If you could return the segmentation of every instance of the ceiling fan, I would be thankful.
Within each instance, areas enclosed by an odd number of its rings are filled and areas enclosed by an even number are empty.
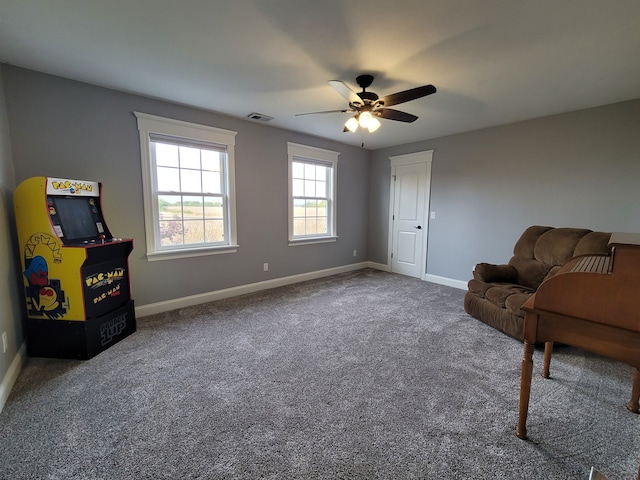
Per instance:
[[[376,117],[391,120],[409,123],[413,122],[419,118],[412,114],[389,108],[388,107],[420,98],[435,93],[437,89],[432,85],[426,85],[388,95],[381,98],[375,93],[366,90],[373,82],[374,76],[367,74],[356,76],[356,83],[362,88],[362,92],[356,92],[343,82],[336,80],[329,81],[330,85],[349,102],[349,109],[344,109],[314,112],[298,114],[295,116],[315,114],[342,113],[356,113],[345,124],[344,131],[355,132],[359,126],[373,132],[381,126]]]

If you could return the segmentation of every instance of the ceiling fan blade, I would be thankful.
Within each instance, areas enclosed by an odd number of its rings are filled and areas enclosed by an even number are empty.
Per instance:
[[[379,99],[378,103],[386,107],[403,103],[419,98],[435,93],[437,88],[432,85],[426,85],[424,86],[418,87],[388,95]]]
[[[404,122],[409,123],[413,122],[419,118],[412,114],[392,109],[386,108],[381,108],[372,112],[377,116],[386,119]]]
[[[339,110],[319,111],[313,112],[309,112],[305,113],[295,114],[295,116],[301,116],[308,115],[321,114],[342,113],[353,112],[353,110],[347,109],[343,109]]]
[[[343,97],[351,103],[355,103],[362,104],[362,101],[358,94],[352,90],[349,86],[347,86],[344,82],[336,80],[330,80],[328,83]]]

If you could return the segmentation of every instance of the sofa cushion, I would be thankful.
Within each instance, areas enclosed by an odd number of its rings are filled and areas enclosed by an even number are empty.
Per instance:
[[[574,252],[579,241],[591,231],[586,229],[570,228],[555,228],[544,233],[540,236],[534,247],[534,255],[535,259],[551,266],[558,265],[562,265],[568,260],[574,256]]]
[[[533,295],[533,292],[529,292],[527,293],[516,293],[508,297],[505,301],[505,307],[507,311],[514,315],[524,318],[524,311],[521,310],[522,305]]]
[[[591,232],[580,239],[573,253],[573,256],[586,255],[595,255],[600,254],[607,255],[611,255],[611,249],[608,243],[612,233],[600,232]]]
[[[514,284],[495,285],[495,284],[485,291],[485,298],[493,304],[502,308],[505,308],[505,303],[509,297],[515,294],[532,293],[532,290],[523,286]]]
[[[514,256],[523,258],[532,259],[534,258],[534,251],[535,245],[541,235],[546,232],[553,229],[553,227],[543,226],[531,226],[525,230],[516,243],[514,247]]]
[[[481,280],[473,278],[468,283],[468,291],[474,294],[484,298],[486,290],[495,285],[492,283],[487,283]]]
[[[510,259],[509,264],[513,266],[517,271],[516,283],[536,290],[540,284],[548,273],[552,266],[534,259],[528,259],[516,256],[515,256]]]
[[[499,296],[501,295],[497,292],[501,290],[513,293],[530,292],[534,290],[514,283],[508,283],[492,282],[490,283],[475,279],[471,279],[468,283],[468,291],[477,296],[483,298],[487,298],[487,291],[493,288],[497,289],[494,295]]]
[[[554,276],[561,268],[561,266],[555,266],[551,268],[548,273],[545,277],[543,281],[545,281],[550,278]]]

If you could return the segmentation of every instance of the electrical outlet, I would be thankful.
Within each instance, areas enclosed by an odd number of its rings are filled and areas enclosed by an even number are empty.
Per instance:
[[[6,353],[8,344],[7,343],[7,333],[6,331],[2,333],[2,341],[3,353]]]
[[[269,265],[268,263],[264,263],[263,266],[263,271],[266,272],[269,270]]]
[[[356,257],[357,255],[357,250],[354,249],[353,252],[353,257]]]

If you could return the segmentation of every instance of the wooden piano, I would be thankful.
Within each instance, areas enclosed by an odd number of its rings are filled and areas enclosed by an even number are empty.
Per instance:
[[[580,348],[627,363],[635,369],[631,400],[628,407],[632,411],[638,412],[638,398],[640,394],[640,311],[637,306],[640,293],[640,234],[614,233],[608,242],[612,249],[612,256],[581,256],[573,258],[563,265],[557,274],[543,282],[535,293],[521,308],[525,311],[524,342],[519,407],[519,417],[515,435],[522,439],[527,439],[526,423],[530,396],[534,345],[545,341],[545,352],[543,376],[548,377],[552,346],[554,341]]]

